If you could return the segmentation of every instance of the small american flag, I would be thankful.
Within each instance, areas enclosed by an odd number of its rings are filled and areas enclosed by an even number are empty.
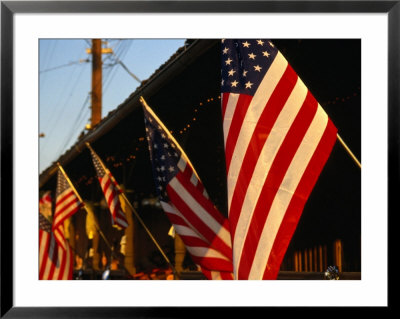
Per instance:
[[[201,267],[202,271],[208,279],[233,279],[232,266],[232,257],[231,240],[227,220],[217,209],[210,200],[201,182],[184,152],[166,128],[149,107],[145,105],[144,110],[146,131],[155,182],[161,205],[175,229],[183,241],[194,262]]]
[[[39,280],[72,280],[73,264],[73,254],[68,242],[64,239],[63,225],[58,229],[60,238],[65,242],[62,248],[56,240],[52,232],[52,224],[39,212]]]
[[[63,227],[64,221],[69,218],[83,207],[83,203],[79,200],[70,184],[68,182],[66,177],[59,167],[57,178],[56,197],[55,210],[52,228],[53,232],[58,243],[62,248],[66,249],[65,242]]]
[[[112,224],[117,227],[124,228],[128,227],[128,223],[125,214],[121,208],[121,203],[118,195],[122,193],[122,191],[120,187],[112,175],[110,171],[106,168],[101,160],[91,148],[90,150],[93,162],[99,182],[107,203],[112,217],[111,220]]]
[[[276,279],[281,263],[306,202],[328,158],[336,140],[337,130],[321,107],[280,52],[270,40],[221,40],[222,92],[222,108],[228,191],[229,222],[233,241],[233,253],[234,273],[236,279]]]

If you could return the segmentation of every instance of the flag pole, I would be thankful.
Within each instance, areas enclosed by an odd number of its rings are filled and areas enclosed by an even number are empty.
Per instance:
[[[338,133],[337,136],[339,141],[347,152],[357,165],[361,170],[361,163],[359,161],[342,139]]]
[[[57,164],[60,170],[63,174],[67,181],[71,187],[75,194],[81,202],[82,202],[87,213],[88,214],[89,214],[89,210],[85,203],[77,191],[62,167],[58,161]],[[96,219],[94,219],[96,228],[99,233],[103,239],[110,250],[113,255],[113,250],[109,242],[102,231],[101,230]]]
[[[121,188],[121,194],[120,194],[123,198],[125,202],[130,208],[134,214],[137,219],[145,230],[153,242],[173,271],[175,276],[179,279],[179,277],[177,271],[156,240],[141,218],[136,210],[130,202],[126,196],[124,191]],[[104,164],[101,159],[93,149],[88,141],[87,143],[86,141],[86,145],[89,149],[91,151],[97,156],[102,167],[106,172],[108,170]]]

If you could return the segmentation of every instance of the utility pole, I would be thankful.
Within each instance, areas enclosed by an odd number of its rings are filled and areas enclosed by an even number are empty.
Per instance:
[[[102,50],[101,39],[92,39],[92,51],[91,49],[92,57],[92,85],[91,100],[92,104],[91,107],[92,111],[91,118],[91,129],[100,122],[102,117]]]

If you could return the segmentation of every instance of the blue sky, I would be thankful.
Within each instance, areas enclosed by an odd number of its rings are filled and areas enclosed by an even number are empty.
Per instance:
[[[85,51],[91,46],[91,39],[41,39],[39,45],[39,133],[43,133],[44,137],[39,138],[39,173],[46,169],[76,142],[78,136],[90,121],[91,61],[91,55]],[[113,52],[134,75],[141,80],[147,79],[161,65],[184,44],[185,39],[102,39],[106,42],[102,46],[112,48]],[[103,87],[102,118],[124,101],[137,88],[140,83],[125,70],[120,64],[116,64],[116,59],[110,54],[103,54]]]

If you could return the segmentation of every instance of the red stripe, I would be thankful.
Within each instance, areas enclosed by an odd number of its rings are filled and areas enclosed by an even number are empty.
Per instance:
[[[222,279],[225,280],[232,280],[234,279],[233,274],[232,272],[221,272],[220,274]]]
[[[211,246],[199,237],[195,237],[190,235],[186,235],[180,234],[180,236],[184,242],[186,246],[195,247],[211,248],[209,247]]]
[[[232,262],[217,258],[209,257],[200,257],[192,255],[191,255],[193,262],[199,265],[208,269],[216,270],[221,271],[225,271],[232,272],[233,270]]]
[[[275,239],[265,272],[264,271],[263,279],[276,279],[282,261],[286,252],[288,246],[296,228],[300,217],[304,208],[305,203],[311,192],[324,166],[328,159],[336,140],[337,129],[329,119],[328,124],[315,152],[312,157],[305,171],[295,192],[295,196],[293,196],[279,230]]]
[[[205,197],[203,193],[198,191],[198,188],[191,183],[190,180],[183,178],[185,177],[181,174],[179,172],[176,176],[177,179],[183,186],[191,195],[203,208],[211,216],[220,224],[222,225],[225,221],[225,217],[217,210],[211,200]]]
[[[317,110],[318,105],[316,101],[309,92],[302,106],[286,136],[273,162],[269,173],[264,184],[254,211],[242,251],[241,259],[239,264],[238,275],[238,279],[247,279],[248,277],[261,234],[266,220],[273,201],[289,166],[311,123]]]
[[[69,249],[70,260],[69,267],[68,277],[67,278],[68,280],[72,280],[73,276],[73,270],[74,258],[74,254],[72,250],[73,249]]]
[[[78,201],[76,197],[75,200],[66,205],[65,205],[61,210],[58,202],[56,203],[55,216],[54,222],[52,226],[53,231],[56,227],[57,229],[59,225],[76,212],[84,205]],[[66,215],[61,218],[60,215],[66,211],[70,210]],[[78,204],[76,208],[71,208],[71,206],[75,205]]]
[[[61,256],[59,259],[59,268],[58,266],[59,271],[58,276],[54,276],[54,279],[61,280],[64,278],[64,272],[66,265],[66,257],[67,251],[62,249],[61,250],[59,246],[58,253],[60,254],[61,252]],[[67,244],[68,246],[68,243],[64,243]]]
[[[206,269],[203,267],[201,267],[201,270],[205,276],[208,280],[212,280],[211,271],[207,269]]]
[[[222,96],[222,101],[221,105],[222,109],[222,118],[226,117],[225,116],[226,109],[228,100],[230,93],[223,93]]]
[[[231,123],[226,140],[225,150],[226,164],[226,169],[228,173],[230,164],[232,157],[241,128],[248,108],[253,97],[248,95],[240,94],[237,104],[235,108]]]
[[[48,252],[49,247],[50,243],[50,234],[44,231],[40,230],[39,231],[39,237],[40,247],[44,246],[44,251],[42,259],[40,260],[39,279],[42,280],[43,278],[44,273],[46,265],[47,262],[49,257]]]
[[[119,200],[118,197],[119,192],[114,183],[111,175],[109,175],[103,187],[102,185],[102,189],[112,216],[112,223],[122,227],[126,227],[127,226],[122,224],[116,219],[118,218],[122,220],[127,224],[127,221],[124,214],[121,210],[121,205]],[[117,198],[114,208],[112,208],[112,204],[115,198]],[[108,196],[109,197],[106,197],[106,193],[107,193],[110,188],[110,192]],[[100,184],[102,183],[102,178],[99,178]]]
[[[231,236],[234,237],[238,220],[239,218],[245,196],[252,176],[260,154],[267,138],[269,135],[274,124],[292,91],[296,83],[298,78],[296,74],[290,66],[287,67],[280,81],[276,87],[262,113],[256,126],[246,151],[238,177],[232,198],[229,215],[229,219],[231,230]],[[236,147],[247,147],[244,145],[239,145]]]
[[[58,261],[59,255],[58,246],[54,238],[53,238],[50,240],[55,242],[53,253],[50,257],[49,259],[54,261],[50,263],[51,265],[49,273],[47,277],[48,281],[49,280],[53,279],[54,275],[55,268]]]
[[[173,196],[171,198],[169,189],[173,190],[168,184],[167,188],[168,194],[174,203],[177,208],[185,217],[191,225],[197,229],[200,234],[207,240],[209,244],[212,244],[214,248],[230,259],[232,255],[232,251],[230,247],[206,224],[200,219],[196,213],[192,211],[190,207],[183,201],[179,195],[174,195],[176,194],[175,190]],[[192,196],[209,214],[211,216],[219,223],[221,228],[225,220],[223,216],[216,210],[211,201],[206,198],[201,194],[198,194],[195,187],[189,182],[182,178],[179,172],[176,176],[178,180],[187,190]]]
[[[56,205],[61,205],[63,202],[68,200],[71,196],[75,196],[72,190],[70,189],[69,188],[68,193],[65,194],[61,193],[56,199]]]

